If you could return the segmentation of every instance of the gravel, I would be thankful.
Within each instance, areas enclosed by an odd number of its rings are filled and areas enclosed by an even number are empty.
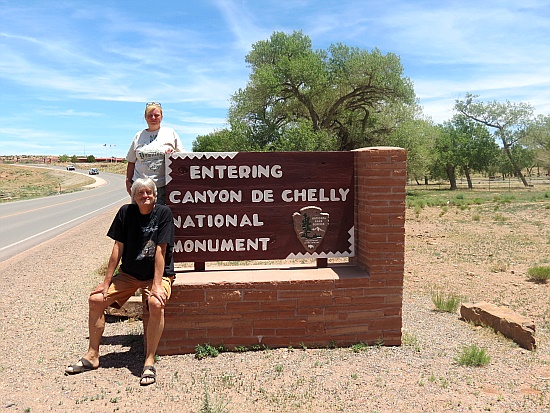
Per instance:
[[[163,356],[157,363],[158,383],[145,388],[138,386],[143,359],[142,325],[140,321],[127,320],[108,323],[104,337],[100,370],[74,376],[64,376],[64,366],[77,360],[85,353],[87,342],[87,293],[100,280],[96,270],[107,261],[112,244],[105,234],[116,210],[110,211],[44,244],[0,264],[0,316],[1,320],[0,405],[6,412],[143,412],[372,412],[550,412],[550,285],[528,283],[521,274],[525,270],[522,258],[510,259],[506,272],[496,273],[489,269],[497,257],[483,253],[484,243],[476,236],[464,241],[464,220],[441,217],[438,209],[428,210],[419,217],[407,216],[407,256],[403,312],[403,347],[371,347],[355,352],[350,348],[328,349],[280,349],[241,353],[222,353],[218,357],[198,360],[193,355]],[[485,328],[474,327],[460,320],[457,314],[435,312],[429,295],[434,286],[500,305],[508,303],[515,310],[533,318],[537,325],[537,350],[532,353]],[[458,366],[454,359],[462,347],[473,344],[485,348],[492,362],[483,368]],[[538,226],[541,238],[550,239],[548,211],[543,210],[538,217],[545,225]],[[481,244],[471,247],[477,257],[460,257],[454,253],[459,238],[461,250],[476,242]],[[548,254],[548,244],[528,248],[531,254]],[[470,232],[483,225],[472,222]],[[490,239],[498,238],[498,228]]]

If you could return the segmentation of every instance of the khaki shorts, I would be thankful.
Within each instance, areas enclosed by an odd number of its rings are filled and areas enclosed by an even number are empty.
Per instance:
[[[143,281],[125,273],[119,269],[118,274],[113,277],[107,295],[107,301],[115,300],[110,306],[116,308],[121,308],[136,291],[141,288],[142,292],[142,301],[147,302],[153,282],[153,279]],[[167,300],[171,297],[171,287],[175,277],[163,277],[162,282],[162,287],[167,295]]]

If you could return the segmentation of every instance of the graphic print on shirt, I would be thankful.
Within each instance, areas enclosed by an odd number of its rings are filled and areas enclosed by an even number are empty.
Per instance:
[[[136,156],[152,171],[157,171],[164,166],[164,156],[165,152],[163,147],[156,142],[156,139],[159,133],[149,135],[149,144],[139,145],[141,146],[136,147]]]
[[[158,230],[158,219],[157,215],[154,215],[147,225],[147,226],[141,228],[143,233],[143,238],[144,242],[140,253],[135,260],[142,260],[148,258],[154,258],[156,250],[156,244],[151,238],[154,233]]]

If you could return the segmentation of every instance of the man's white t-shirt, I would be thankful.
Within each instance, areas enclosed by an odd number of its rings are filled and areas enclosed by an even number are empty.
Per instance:
[[[158,130],[149,132],[146,129],[136,134],[126,156],[127,161],[135,164],[133,179],[149,177],[154,181],[157,187],[162,187],[166,185],[165,172],[165,154],[168,152],[185,152],[179,136],[173,129],[166,127],[162,127]]]

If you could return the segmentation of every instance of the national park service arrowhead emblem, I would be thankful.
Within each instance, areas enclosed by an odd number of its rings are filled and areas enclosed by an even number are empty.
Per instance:
[[[326,233],[329,223],[329,213],[323,213],[321,207],[311,206],[300,208],[299,212],[293,212],[293,218],[294,228],[298,238],[306,250],[306,251],[311,253],[315,251],[321,243]]]

